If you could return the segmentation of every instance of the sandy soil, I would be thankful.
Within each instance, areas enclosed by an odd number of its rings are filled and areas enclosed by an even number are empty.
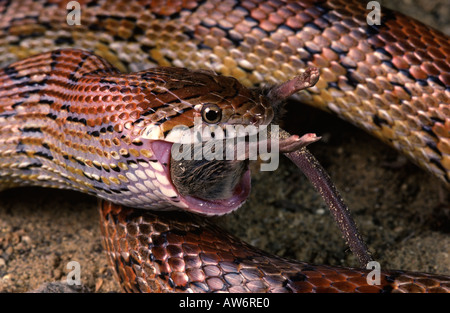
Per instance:
[[[315,132],[323,136],[323,140],[311,146],[311,150],[329,172],[352,211],[361,231],[371,250],[383,268],[423,271],[450,275],[450,201],[448,192],[437,179],[431,177],[370,136],[330,115],[292,104],[288,107],[296,119],[289,130],[299,132]],[[68,272],[65,265],[70,261],[78,261],[81,266],[81,280],[88,292],[116,292],[120,290],[107,263],[101,242],[95,198],[73,192],[35,188],[24,188],[0,192],[0,292],[23,292],[33,290],[41,284],[65,279]],[[303,176],[288,160],[283,158],[277,172],[253,173],[253,190],[248,202],[237,213],[218,219],[219,223],[244,240],[278,255],[316,263],[351,266],[357,265],[354,258],[348,251],[325,205]],[[406,11],[449,33],[449,6],[438,5],[447,1],[414,1],[414,10],[407,0],[403,3]],[[390,1],[391,7],[401,7]]]

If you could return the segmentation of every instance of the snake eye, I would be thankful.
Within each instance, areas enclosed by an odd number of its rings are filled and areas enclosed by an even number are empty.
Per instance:
[[[201,113],[202,117],[202,119],[207,123],[212,124],[216,124],[221,120],[222,116],[222,110],[215,104],[207,104],[202,107]]]

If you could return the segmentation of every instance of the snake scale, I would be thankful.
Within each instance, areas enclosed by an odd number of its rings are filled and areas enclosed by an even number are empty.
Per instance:
[[[383,272],[381,285],[368,286],[366,279],[367,270],[307,264],[280,259],[253,248],[216,228],[209,222],[196,216],[144,211],[123,207],[118,204],[163,209],[171,204],[193,209],[193,203],[181,198],[171,187],[163,159],[164,144],[158,146],[138,138],[138,133],[150,123],[158,122],[168,129],[174,125],[193,118],[196,104],[226,99],[235,110],[249,112],[262,123],[269,113],[265,105],[249,106],[248,100],[259,96],[245,86],[282,83],[309,66],[321,67],[321,78],[314,88],[296,95],[298,100],[332,112],[364,129],[401,151],[448,186],[450,177],[449,108],[449,61],[450,49],[448,37],[402,15],[386,10],[380,26],[367,26],[365,5],[355,1],[299,1],[294,3],[246,1],[229,1],[175,2],[169,6],[151,2],[91,1],[82,2],[82,25],[68,26],[66,2],[50,1],[1,1],[0,6],[0,62],[4,67],[0,75],[2,146],[1,184],[8,186],[27,184],[76,189],[101,196],[115,203],[101,202],[102,227],[109,256],[126,291],[147,291],[358,292],[449,292],[449,277],[399,271]],[[154,64],[190,68],[204,68],[235,77],[243,84],[204,72],[184,70],[144,70]],[[138,92],[147,88],[153,91],[150,103],[159,102],[157,109],[149,109],[149,97]],[[65,47],[89,50],[108,61],[80,50],[57,50]],[[246,198],[245,188],[238,187],[238,197]],[[180,99],[190,102],[193,107],[183,107]],[[54,51],[29,58],[44,51]]]

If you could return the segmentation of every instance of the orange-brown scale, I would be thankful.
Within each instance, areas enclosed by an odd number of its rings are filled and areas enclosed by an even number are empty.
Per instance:
[[[103,221],[101,225],[109,257],[117,272],[124,290],[131,292],[212,292],[216,291],[235,292],[358,292],[370,293],[391,292],[450,292],[450,281],[448,277],[397,271],[382,271],[379,285],[370,285],[367,280],[368,270],[317,265],[275,258],[242,242],[238,239],[224,232],[208,221],[195,216],[170,213],[156,214],[152,212],[121,207],[104,201],[100,213]]]

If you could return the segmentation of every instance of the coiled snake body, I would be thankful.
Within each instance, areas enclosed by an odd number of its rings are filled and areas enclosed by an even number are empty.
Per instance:
[[[397,271],[383,272],[381,285],[369,286],[366,280],[368,271],[291,262],[270,256],[226,235],[198,217],[146,212],[120,207],[126,205],[157,209],[175,206],[193,211],[203,211],[204,205],[179,194],[171,183],[164,140],[158,143],[139,138],[149,125],[160,124],[163,133],[178,124],[191,124],[194,116],[200,114],[199,104],[216,103],[228,119],[237,114],[254,124],[267,124],[273,114],[263,100],[255,106],[258,95],[233,80],[201,72],[159,69],[125,75],[92,54],[76,50],[57,50],[8,65],[17,59],[67,46],[90,50],[111,62],[120,70],[140,71],[153,64],[195,68],[204,67],[236,78],[247,86],[285,81],[309,65],[322,68],[320,81],[306,93],[297,95],[300,100],[334,112],[401,150],[448,185],[449,181],[449,45],[447,37],[401,15],[385,14],[381,26],[367,26],[365,7],[354,3],[348,5],[338,1],[280,4],[250,2],[186,3],[166,7],[148,2],[146,6],[120,3],[86,3],[82,8],[82,26],[67,25],[65,4],[55,4],[42,1],[28,11],[18,1],[0,5],[0,35],[2,62],[6,66],[0,75],[2,183],[5,187],[28,184],[77,189],[116,203],[102,202],[102,225],[106,245],[124,289],[128,291],[339,291],[346,292],[393,291],[449,291],[449,277]],[[233,201],[209,200],[207,211],[229,206],[226,211],[236,208],[247,197],[246,173],[232,192]],[[95,32],[98,36],[84,36]]]

